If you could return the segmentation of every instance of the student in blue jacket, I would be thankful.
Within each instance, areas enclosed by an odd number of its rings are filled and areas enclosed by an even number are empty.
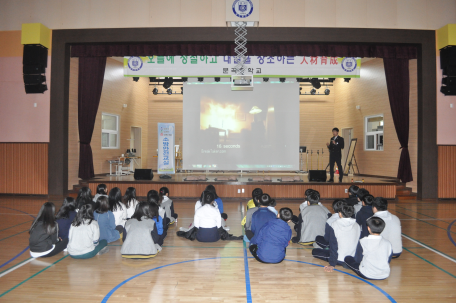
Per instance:
[[[276,219],[271,220],[264,224],[263,226],[251,241],[249,248],[250,251],[257,261],[264,263],[279,263],[284,260],[286,253],[286,248],[291,240],[292,232],[288,224],[291,220],[293,216],[292,210],[288,208],[281,208]]]
[[[258,233],[262,226],[270,220],[276,219],[277,214],[276,214],[269,210],[268,206],[269,207],[274,200],[267,194],[263,194],[259,199],[259,207],[257,211],[252,215],[252,222],[250,231],[246,231],[246,236],[251,240],[257,232]]]
[[[94,218],[97,222],[99,227],[100,233],[99,241],[105,240],[109,243],[113,242],[120,239],[122,231],[123,233],[123,228],[117,227],[115,223],[115,218],[113,213],[109,209],[109,200],[105,196],[101,196],[97,199],[97,203],[99,203],[99,207],[94,213],[93,211]]]
[[[371,195],[367,195],[363,197],[362,201],[362,205],[363,205],[359,212],[356,215],[356,222],[360,225],[361,229],[361,234],[360,238],[363,238],[369,236],[369,232],[367,228],[366,222],[368,218],[372,217],[374,214],[372,208],[372,204],[375,198]]]

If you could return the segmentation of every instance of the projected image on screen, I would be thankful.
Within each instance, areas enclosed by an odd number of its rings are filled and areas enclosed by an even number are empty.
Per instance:
[[[266,83],[256,85],[254,91],[231,91],[230,84],[184,84],[184,169],[223,170],[298,170],[299,122],[299,96],[297,83]]]

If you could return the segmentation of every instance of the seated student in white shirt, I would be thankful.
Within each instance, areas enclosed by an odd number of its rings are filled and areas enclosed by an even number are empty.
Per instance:
[[[203,191],[200,201],[202,206],[196,210],[194,218],[194,227],[199,229],[198,230],[196,235],[196,239],[201,242],[215,242],[220,240],[220,234],[218,230],[221,226],[221,218],[219,210],[214,206],[215,196],[212,192],[208,191]]]
[[[382,280],[390,276],[390,267],[389,263],[391,262],[393,252],[391,243],[381,236],[386,224],[381,218],[375,216],[368,219],[366,223],[369,234],[369,236],[360,239],[356,250],[355,256],[346,256],[344,260],[347,266],[355,272],[359,276],[365,279]]]
[[[136,207],[139,203],[139,202],[136,198],[136,189],[133,187],[128,187],[123,198],[124,204],[126,207],[127,219],[131,218],[135,212]]]
[[[169,189],[166,187],[161,187],[159,191],[159,199],[158,203],[161,208],[165,210],[166,216],[170,220],[169,224],[173,224],[177,221],[178,215],[174,210],[174,206],[173,202],[169,197]]]
[[[394,215],[387,211],[387,207],[388,205],[387,200],[381,197],[376,197],[372,205],[372,209],[375,217],[381,218],[385,223],[385,227],[381,234],[382,237],[390,242],[392,246],[393,252],[392,258],[397,258],[401,255],[402,251],[401,223],[398,217]]]
[[[119,230],[123,230],[127,217],[127,210],[126,206],[122,203],[122,199],[121,190],[117,187],[115,187],[110,190],[108,199],[109,201],[109,211],[111,211],[114,215],[115,222],[116,226]]]

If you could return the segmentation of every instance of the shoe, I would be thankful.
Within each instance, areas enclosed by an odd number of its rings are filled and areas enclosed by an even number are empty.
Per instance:
[[[291,241],[293,242],[291,243],[298,243],[299,241],[297,237],[292,237]]]
[[[230,227],[228,226],[224,226],[223,229],[227,231],[231,230],[230,229]]]
[[[102,255],[108,252],[109,252],[109,247],[105,246],[107,247],[105,247],[99,251],[97,255]]]
[[[344,269],[350,269],[346,263],[344,262],[342,265]]]
[[[333,182],[335,181],[332,179],[331,179],[327,181],[328,183]]]

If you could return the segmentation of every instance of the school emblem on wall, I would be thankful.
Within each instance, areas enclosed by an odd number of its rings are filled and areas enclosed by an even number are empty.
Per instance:
[[[351,72],[355,70],[357,66],[357,63],[356,58],[352,57],[347,57],[343,59],[341,65],[342,69],[346,72]]]
[[[241,18],[245,18],[251,15],[253,11],[253,4],[251,0],[235,0],[232,7],[233,8],[233,12],[237,17]]]
[[[139,71],[142,67],[143,66],[143,62],[141,58],[137,56],[133,56],[129,58],[128,62],[128,66],[130,70],[135,71]]]

